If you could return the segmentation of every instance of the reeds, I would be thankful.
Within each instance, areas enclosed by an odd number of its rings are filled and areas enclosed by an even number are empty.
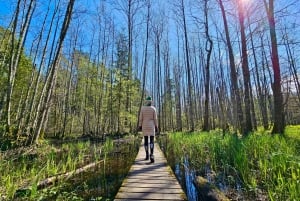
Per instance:
[[[173,154],[179,163],[185,157],[190,159],[190,168],[194,169],[199,174],[205,175],[205,168],[209,167],[216,174],[215,178],[220,180],[221,177],[225,184],[237,187],[241,185],[245,191],[253,197],[260,196],[259,194],[265,194],[271,200],[297,200],[300,196],[300,173],[299,138],[287,137],[276,135],[253,133],[243,139],[235,135],[228,134],[224,136],[218,131],[211,132],[185,133],[173,133],[168,135],[168,146],[167,155]],[[286,135],[289,136],[288,131]]]

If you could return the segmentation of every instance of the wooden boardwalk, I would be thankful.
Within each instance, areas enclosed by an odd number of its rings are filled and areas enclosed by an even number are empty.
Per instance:
[[[127,177],[123,182],[114,200],[117,201],[123,201],[138,200],[142,201],[149,200],[173,200],[171,201],[180,200],[187,200],[185,194],[182,189],[175,177],[171,169],[167,164],[167,162],[162,152],[157,144],[155,144],[154,153],[155,159],[155,163],[150,163],[150,161],[145,161],[145,153],[143,145],[141,145],[137,156],[134,163],[131,168]]]

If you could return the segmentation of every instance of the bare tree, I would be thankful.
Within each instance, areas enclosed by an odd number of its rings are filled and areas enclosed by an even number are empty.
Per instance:
[[[64,19],[61,30],[55,55],[53,62],[48,74],[46,83],[43,90],[44,92],[44,98],[42,99],[41,106],[41,113],[38,114],[36,119],[36,123],[34,129],[34,134],[31,139],[27,143],[28,145],[36,143],[39,138],[42,128],[44,128],[47,117],[49,110],[49,106],[51,99],[52,93],[54,88],[56,77],[57,68],[59,61],[60,54],[63,42],[67,32],[71,19],[73,11],[73,7],[75,2],[75,0],[70,0],[67,7]]]
[[[223,20],[225,32],[227,48],[228,48],[228,52],[230,65],[231,87],[231,91],[233,95],[234,98],[233,103],[233,113],[238,115],[235,118],[238,123],[238,126],[240,130],[242,130],[244,125],[243,126],[244,118],[243,111],[241,101],[238,84],[237,73],[235,67],[235,62],[233,50],[231,42],[230,36],[227,19],[223,3],[223,0],[218,0],[221,9]]]
[[[246,36],[245,31],[245,11],[244,6],[241,1],[237,1],[238,7],[238,13],[240,29],[241,38],[242,58],[242,68],[243,74],[244,88],[244,92],[245,112],[245,121],[244,125],[245,127],[243,131],[243,135],[246,135],[253,130],[251,118],[251,108],[250,91],[251,87],[250,86],[250,75],[248,63],[247,46]]]
[[[22,22],[20,33],[18,40],[19,41],[15,41],[16,38],[15,38],[18,25],[19,15],[22,0],[18,0],[16,11],[14,17],[12,30],[12,36],[10,50],[10,59],[8,75],[7,89],[6,112],[6,131],[10,133],[11,119],[11,99],[14,87],[15,78],[17,70],[18,65],[20,60],[21,53],[23,49],[26,38],[28,31],[29,26],[32,18],[32,15],[34,11],[36,6],[36,2],[35,0],[31,0],[29,3],[28,8],[26,11],[25,18],[20,21],[24,21],[24,23]]]
[[[285,125],[284,113],[283,106],[283,100],[281,86],[281,76],[279,60],[277,43],[276,30],[275,28],[276,26],[274,14],[274,0],[269,0],[267,3],[267,0],[264,0],[264,3],[266,11],[268,17],[269,27],[270,36],[271,40],[272,56],[271,55],[274,75],[274,82],[272,85],[273,94],[274,102],[274,125],[272,131],[273,134],[277,133],[282,134],[284,133]]]
[[[133,33],[135,21],[139,10],[143,7],[144,7],[143,1],[139,0],[119,0],[114,3],[117,5],[117,9],[121,11],[125,14],[127,21],[128,41],[128,75],[127,79],[130,81],[132,80],[132,62],[133,42]],[[131,113],[131,92],[131,83],[129,83],[129,85],[126,89],[126,99],[125,108],[130,115]],[[130,126],[130,131],[132,131],[132,127],[130,122],[129,128]]]
[[[150,31],[150,21],[151,13],[150,15],[151,1],[149,0],[147,2],[147,8],[146,25],[146,39],[145,43],[144,58],[143,66],[142,81],[142,94],[141,96],[139,110],[138,114],[139,116],[140,112],[144,97],[145,93],[146,75],[147,66],[148,62],[148,46]],[[139,123],[139,119],[138,117],[137,126],[138,128]]]
[[[204,120],[203,129],[204,131],[208,131],[210,129],[209,120],[209,107],[210,93],[209,95],[210,89],[210,60],[212,52],[213,44],[213,42],[210,36],[209,32],[208,13],[208,0],[205,0],[204,3],[204,19],[205,19],[204,23],[206,40],[206,44],[205,49],[207,53],[206,59],[205,70],[205,77],[204,75],[205,83],[205,94],[204,113]]]
[[[187,85],[188,83],[187,90],[187,105],[186,105],[188,109],[188,122],[190,132],[195,130],[194,119],[194,112],[193,99],[192,80],[191,70],[189,51],[189,42],[187,26],[186,18],[186,14],[185,1],[183,0],[179,0],[178,4],[174,3],[175,8],[177,11],[175,10],[175,14],[179,16],[181,18],[180,21],[182,22],[182,26],[184,38],[184,46],[185,60],[185,64],[187,75]]]
[[[175,105],[176,125],[176,131],[182,131],[182,116],[181,97],[181,84],[180,86],[182,74],[182,69],[180,66],[180,39],[178,31],[178,27],[176,30],[177,30],[177,61],[174,62],[174,66],[173,69],[175,77],[174,76],[175,86]]]

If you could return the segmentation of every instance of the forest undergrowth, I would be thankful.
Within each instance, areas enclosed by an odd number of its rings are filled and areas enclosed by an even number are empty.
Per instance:
[[[126,146],[119,145],[113,140],[108,138],[104,143],[97,143],[89,141],[78,141],[65,143],[56,145],[44,142],[37,147],[31,147],[27,148],[20,153],[14,153],[13,150],[1,153],[0,158],[1,162],[0,167],[0,200],[83,200],[93,198],[95,200],[103,200],[102,198],[108,196],[114,196],[116,186],[120,185],[127,170],[130,167],[133,157],[126,155],[132,152],[133,147],[135,147],[135,139],[130,136],[122,140]],[[111,158],[118,158],[121,154],[129,158],[124,163]],[[119,171],[117,175],[112,167],[122,168],[124,172]],[[112,175],[116,175],[117,179],[112,178]],[[116,157],[116,153],[121,153],[117,156]]]
[[[180,132],[168,134],[166,141],[165,140],[167,158],[172,157],[176,159],[176,163],[184,164],[184,160],[189,159],[189,168],[195,171],[197,175],[207,177],[207,171],[209,168],[210,174],[209,180],[218,186],[226,186],[232,189],[240,187],[244,195],[251,200],[283,200],[298,201],[300,197],[300,126],[288,126],[284,136],[278,135],[272,135],[267,132],[257,132],[250,134],[246,137],[241,137],[234,135],[228,133],[224,135],[221,131],[216,130],[209,132],[200,132],[188,133]],[[231,198],[230,190],[224,193]]]

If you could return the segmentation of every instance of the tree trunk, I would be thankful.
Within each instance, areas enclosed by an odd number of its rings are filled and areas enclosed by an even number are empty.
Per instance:
[[[51,68],[48,75],[45,87],[45,93],[43,93],[47,95],[44,96],[40,115],[38,115],[37,123],[38,127],[37,126],[35,131],[34,129],[34,135],[31,141],[30,140],[30,144],[36,144],[38,140],[42,129],[47,118],[49,106],[51,99],[52,92],[54,88],[55,84],[56,77],[56,73],[59,60],[61,48],[68,29],[70,23],[73,10],[73,8],[75,0],[70,0],[67,8],[63,24],[62,26],[60,35],[56,52]]]
[[[295,57],[293,56],[292,51],[290,46],[290,42],[288,37],[285,37],[284,39],[284,43],[286,50],[288,58],[289,67],[292,75],[294,84],[295,86],[296,94],[298,101],[299,105],[300,103],[300,88],[299,75],[297,71],[297,66],[295,61],[296,61]],[[285,29],[285,35],[288,36],[288,34]]]
[[[208,17],[208,8],[207,6],[208,0],[205,0],[204,3],[205,7],[204,5],[205,25],[205,30],[206,40],[206,45],[205,49],[207,53],[206,59],[205,70],[205,77],[204,75],[205,83],[205,91],[204,116],[204,122],[203,129],[204,131],[208,131],[210,130],[209,119],[209,106],[210,94],[209,95],[210,88],[210,59],[212,51],[213,45],[213,43],[211,39],[209,34]]]
[[[174,76],[175,84],[175,105],[176,125],[176,131],[182,131],[182,117],[181,98],[181,84],[180,86],[181,80],[181,75],[182,71],[180,69],[180,48],[180,43],[179,36],[177,35],[178,36],[177,47],[177,63],[174,67],[174,72],[175,78]],[[178,30],[177,33],[178,34]]]
[[[142,92],[140,102],[138,113],[138,117],[139,117],[141,109],[145,94],[146,75],[147,66],[148,62],[148,47],[149,35],[150,17],[150,11],[151,5],[150,0],[148,0],[147,3],[147,16],[146,21],[147,19],[146,32],[146,38],[144,54],[144,61],[142,77]],[[139,123],[139,118],[137,118],[137,123],[136,127],[138,127]]]
[[[185,10],[184,2],[185,1],[181,0],[181,8],[183,24],[184,34],[185,49],[186,63],[187,74],[188,88],[188,109],[189,129],[190,131],[194,131],[195,130],[194,121],[194,114],[193,110],[194,110],[192,98],[193,98],[192,87],[192,80],[190,62],[189,51],[188,38],[186,21]]]
[[[15,79],[16,74],[19,63],[19,62],[24,45],[26,38],[28,30],[36,4],[35,0],[31,0],[28,8],[26,14],[23,24],[21,27],[19,38],[17,42],[17,46],[15,48],[15,40],[17,27],[21,1],[19,0],[17,4],[17,6],[13,26],[10,55],[11,56],[9,64],[8,79],[7,85],[7,89],[6,114],[6,132],[8,133],[10,132],[11,122],[11,104],[12,104],[11,100],[14,87]]]
[[[244,123],[244,118],[241,101],[241,97],[240,97],[238,84],[237,77],[237,73],[235,69],[235,63],[233,49],[231,43],[231,41],[229,31],[226,14],[225,11],[223,4],[223,0],[218,0],[222,13],[223,20],[225,32],[227,48],[228,48],[229,60],[230,64],[230,68],[231,84],[232,84],[231,89],[233,96],[234,100],[233,101],[235,106],[232,108],[234,108],[233,113],[238,117],[234,117],[237,121],[237,125],[236,125],[242,133],[244,132],[244,128],[243,121]]]
[[[242,3],[238,3],[238,12],[239,20],[241,35],[242,56],[242,66],[244,85],[244,92],[245,112],[245,126],[244,130],[243,135],[246,135],[253,130],[253,128],[251,118],[251,109],[250,90],[250,75],[248,63],[247,46],[246,41],[245,28],[244,23],[245,17],[244,15],[245,11],[243,6]]]
[[[283,105],[283,98],[281,90],[281,76],[279,60],[278,54],[277,41],[275,25],[274,8],[274,0],[269,0],[269,5],[268,5],[266,0],[264,0],[264,3],[268,18],[270,35],[271,41],[272,55],[271,55],[274,77],[274,82],[272,85],[273,94],[274,102],[274,125],[272,130],[272,134],[283,134],[284,132],[285,127],[285,123]]]

